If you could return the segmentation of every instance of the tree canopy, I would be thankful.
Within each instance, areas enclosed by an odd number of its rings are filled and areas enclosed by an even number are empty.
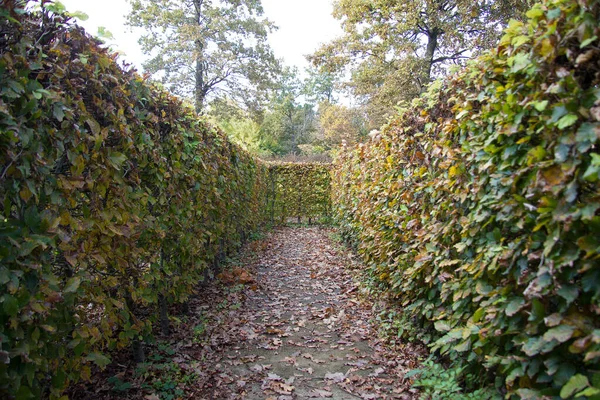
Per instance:
[[[194,99],[196,109],[199,113],[205,106],[208,99],[227,97],[248,108],[256,108],[265,98],[265,93],[278,69],[278,62],[267,42],[267,34],[275,29],[274,23],[263,17],[263,9],[260,0],[128,0],[133,7],[127,19],[130,26],[143,28],[144,32],[139,41],[143,51],[152,56],[144,65],[145,69],[159,79],[174,93]]]
[[[521,15],[527,5],[527,1],[505,0],[409,0],[400,2],[395,0],[339,0],[334,3],[334,16],[341,20],[344,31],[343,36],[323,46],[310,57],[315,64],[330,72],[350,71],[351,76],[347,86],[353,94],[371,106],[369,114],[377,126],[400,100],[413,98],[420,93],[433,77],[442,73],[453,63],[457,63],[492,46],[498,38],[501,31],[510,18]]]

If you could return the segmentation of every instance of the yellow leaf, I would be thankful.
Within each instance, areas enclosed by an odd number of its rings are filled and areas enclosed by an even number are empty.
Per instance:
[[[19,194],[20,194],[20,198],[26,202],[27,202],[31,199],[32,195],[31,191],[26,187],[22,189]]]

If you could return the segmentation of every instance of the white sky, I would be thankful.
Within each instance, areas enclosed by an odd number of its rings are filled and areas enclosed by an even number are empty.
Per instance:
[[[295,66],[302,72],[308,64],[304,56],[313,52],[322,44],[330,41],[342,33],[339,21],[335,20],[331,15],[333,9],[332,0],[262,0],[265,16],[279,26],[278,30],[270,35],[269,41],[275,53],[276,57],[284,59],[286,65]],[[68,11],[82,11],[89,15],[89,20],[80,23],[89,33],[96,35],[98,27],[102,26],[109,30],[115,38],[110,44],[117,50],[124,52],[123,59],[137,66],[138,70],[142,71],[141,65],[144,60],[144,56],[138,48],[137,42],[139,33],[133,32],[125,24],[125,16],[129,10],[129,4],[124,0],[59,0],[66,6]]]

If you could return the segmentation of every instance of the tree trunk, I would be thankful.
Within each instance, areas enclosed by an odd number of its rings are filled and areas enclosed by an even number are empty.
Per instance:
[[[204,76],[203,61],[201,56],[203,49],[202,43],[198,40],[196,43],[196,50],[198,53],[196,57],[195,84],[195,109],[198,114],[202,112],[206,95],[204,85]]]
[[[201,39],[197,39],[195,42],[196,59],[195,74],[195,109],[198,114],[202,112],[206,95],[206,91],[204,79],[204,64],[203,55],[204,45]],[[194,4],[196,12],[195,20],[198,25],[202,25],[202,10],[203,0],[195,0]]]
[[[169,336],[170,332],[170,326],[168,314],[168,304],[166,299],[163,294],[158,294],[159,316],[161,330],[161,333],[165,336]]]
[[[430,31],[428,35],[428,39],[426,51],[424,59],[426,64],[423,73],[421,84],[421,91],[424,91],[431,80],[432,69],[435,52],[438,46],[438,38],[440,33],[438,28],[435,28]]]
[[[145,362],[145,355],[144,348],[142,343],[139,339],[139,335],[136,335],[132,341],[131,345],[133,358],[136,363],[141,363]],[[125,301],[128,309],[132,317],[134,316],[135,312],[135,305],[131,296],[128,292],[125,296]]]

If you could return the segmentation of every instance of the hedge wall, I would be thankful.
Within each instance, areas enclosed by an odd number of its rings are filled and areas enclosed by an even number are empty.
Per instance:
[[[329,216],[331,208],[331,176],[329,164],[313,163],[270,163],[271,183],[270,191],[271,195],[268,202],[268,211],[272,221],[285,223],[288,218],[307,218],[311,220]]]
[[[600,398],[600,154],[597,147],[600,134],[600,3],[596,0],[548,0],[528,11],[526,23],[511,21],[497,49],[482,56],[457,75],[433,87],[385,128],[372,142],[344,152],[335,163],[333,189],[338,221],[345,235],[355,241],[374,281],[396,299],[404,321],[399,326],[399,334],[407,334],[412,321],[422,322],[424,329],[419,335],[434,350],[470,365],[484,365],[502,389],[514,397],[535,399],[573,397]]]
[[[185,301],[218,257],[238,246],[245,233],[266,221],[267,166],[255,161],[250,155],[230,143],[223,134],[201,120],[178,99],[149,84],[133,72],[122,72],[112,56],[79,28],[70,26],[65,17],[45,12],[34,14],[9,9],[0,6],[0,288],[0,397],[21,399],[58,396],[69,383],[91,375],[90,363],[102,366],[109,362],[107,351],[123,348],[149,332],[154,318],[146,315],[158,305]]]

